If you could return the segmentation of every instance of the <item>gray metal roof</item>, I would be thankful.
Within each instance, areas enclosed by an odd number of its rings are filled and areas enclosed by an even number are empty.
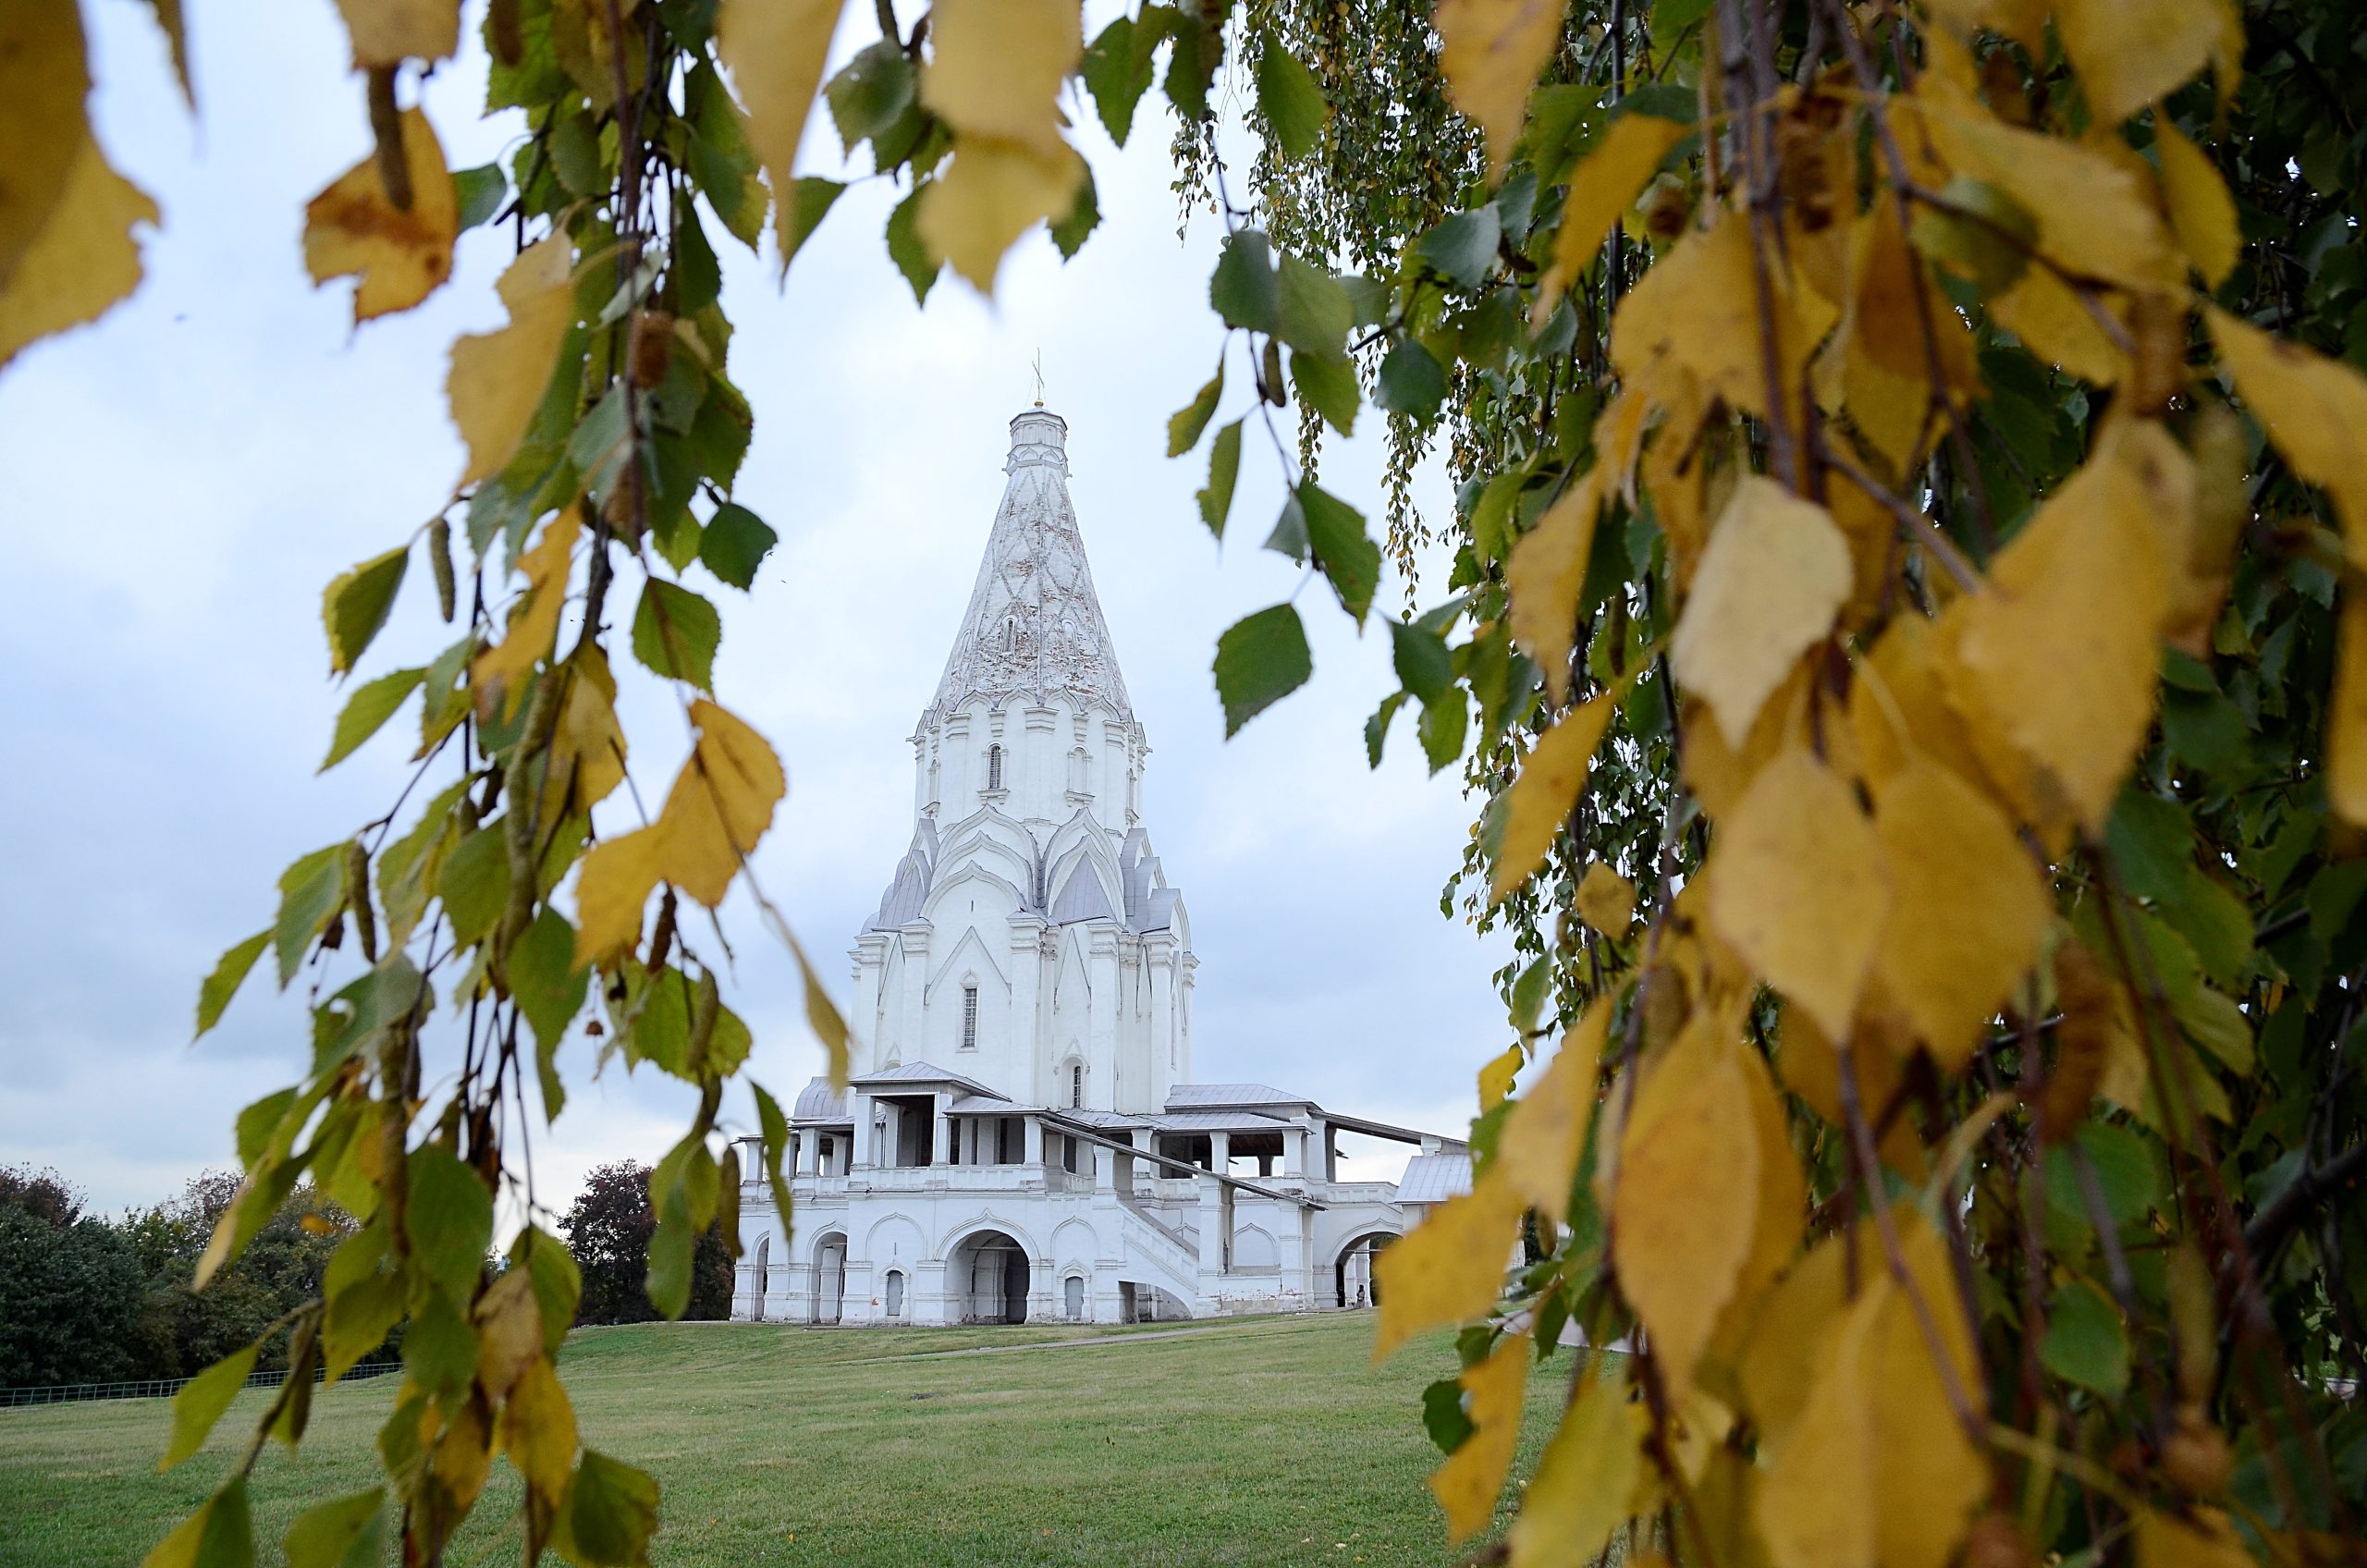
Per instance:
[[[803,1123],[851,1122],[852,1117],[849,1094],[832,1088],[827,1077],[817,1076],[798,1095],[791,1112],[792,1121]]]
[[[952,1084],[961,1086],[975,1094],[1002,1098],[986,1085],[967,1077],[924,1061],[915,1061],[852,1079],[853,1086],[866,1089],[886,1088],[891,1091],[899,1084]]]
[[[1446,1153],[1416,1155],[1410,1158],[1397,1187],[1397,1201],[1402,1204],[1437,1204],[1472,1190],[1472,1164],[1468,1152],[1459,1151]]]
[[[1005,1115],[1039,1111],[1046,1108],[1022,1105],[995,1095],[974,1095],[964,1096],[955,1100],[947,1108],[949,1114],[989,1114]]]
[[[1159,1132],[1173,1133],[1280,1133],[1298,1126],[1296,1122],[1247,1110],[1207,1110],[1203,1111],[1171,1112],[1146,1117],[1142,1120]]]
[[[1171,1089],[1166,1105],[1171,1112],[1233,1106],[1312,1105],[1312,1100],[1260,1084],[1180,1084]]]
[[[1058,1109],[1052,1112],[1057,1118],[1087,1127],[1102,1129],[1129,1129],[1151,1125],[1151,1119],[1115,1112],[1077,1109]]]

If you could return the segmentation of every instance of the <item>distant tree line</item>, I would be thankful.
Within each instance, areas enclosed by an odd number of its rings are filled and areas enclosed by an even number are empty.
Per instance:
[[[0,1386],[16,1387],[185,1377],[251,1341],[292,1307],[316,1294],[330,1256],[357,1223],[307,1183],[299,1185],[245,1251],[201,1292],[190,1288],[196,1266],[217,1220],[239,1190],[238,1172],[215,1170],[192,1177],[172,1199],[109,1219],[88,1210],[83,1194],[55,1170],[0,1168]],[[276,1370],[285,1366],[286,1339],[275,1336],[261,1351],[257,1370]],[[366,1360],[387,1360],[399,1353],[392,1341]]]
[[[330,1256],[358,1223],[308,1183],[300,1184],[251,1243],[200,1292],[190,1288],[196,1264],[240,1184],[238,1171],[213,1170],[192,1177],[176,1197],[110,1219],[90,1211],[84,1194],[54,1170],[0,1167],[0,1388],[186,1378],[257,1339],[268,1325],[318,1293]],[[596,1168],[558,1227],[583,1271],[579,1323],[631,1323],[657,1318],[644,1288],[649,1243],[656,1224],[647,1196],[648,1168],[626,1160]],[[689,1318],[718,1319],[729,1317],[735,1270],[718,1228],[712,1228],[696,1242]],[[286,1336],[273,1336],[263,1344],[256,1369],[277,1370],[285,1366]],[[364,1361],[389,1361],[399,1354],[399,1333]]]

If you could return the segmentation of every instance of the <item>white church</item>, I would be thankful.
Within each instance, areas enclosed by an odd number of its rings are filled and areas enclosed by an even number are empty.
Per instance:
[[[1012,420],[1007,485],[945,673],[914,733],[913,842],[852,949],[854,1060],[848,1092],[815,1079],[793,1107],[793,1215],[780,1216],[761,1180],[745,1188],[735,1317],[817,1324],[1099,1323],[1361,1306],[1372,1303],[1371,1257],[1431,1206],[1469,1186],[1469,1152],[1461,1141],[1344,1115],[1265,1084],[1199,1084],[1193,1075],[1195,958],[1184,900],[1168,879],[1143,821],[1147,734],[1130,704],[1068,494],[1064,421],[1036,407]],[[1340,1131],[1412,1146],[1399,1182],[1340,1181]]]

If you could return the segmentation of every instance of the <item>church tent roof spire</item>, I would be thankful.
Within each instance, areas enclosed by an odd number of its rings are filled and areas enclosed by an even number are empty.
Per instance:
[[[974,590],[932,706],[941,712],[980,693],[999,702],[1017,694],[1066,694],[1080,702],[1098,699],[1122,716],[1132,717],[1129,701],[1098,597],[1067,485],[1066,422],[1038,406],[1012,418],[1006,489],[987,542]]]

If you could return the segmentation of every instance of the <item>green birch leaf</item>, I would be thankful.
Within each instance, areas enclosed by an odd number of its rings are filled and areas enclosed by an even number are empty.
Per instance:
[[[2046,1333],[2040,1349],[2041,1363],[2054,1375],[2108,1399],[2116,1399],[2126,1392],[2129,1370],[2129,1345],[2118,1307],[2091,1281],[2075,1279],[2059,1291],[2051,1305]]]
[[[658,1486],[646,1473],[585,1447],[558,1520],[557,1544],[576,1562],[604,1564],[631,1564],[644,1562],[657,1525]]]
[[[172,1430],[166,1452],[157,1466],[160,1471],[170,1469],[197,1452],[253,1370],[260,1345],[251,1344],[212,1365],[187,1383],[172,1399]]]
[[[1328,108],[1321,85],[1312,72],[1269,33],[1262,40],[1256,77],[1259,107],[1286,157],[1303,158],[1318,145]]]
[[[384,1556],[384,1487],[375,1487],[318,1504],[296,1517],[284,1538],[288,1568],[376,1568]]]
[[[452,178],[460,205],[459,226],[462,232],[490,221],[501,208],[509,192],[508,179],[497,162],[468,169],[454,171]]]
[[[1225,713],[1228,740],[1255,716],[1306,682],[1312,673],[1311,655],[1298,612],[1285,602],[1253,613],[1220,636],[1212,672]]]
[[[1447,374],[1434,355],[1416,338],[1409,337],[1400,340],[1381,362],[1374,401],[1385,411],[1425,421],[1434,418],[1448,391]]]
[[[1048,232],[1064,260],[1073,259],[1086,239],[1099,226],[1101,215],[1098,202],[1098,187],[1088,167],[1084,172],[1075,198],[1068,213],[1048,226]]]
[[[229,1482],[177,1527],[144,1558],[141,1568],[251,1568],[254,1562],[251,1513],[245,1476],[234,1475]]]
[[[1483,282],[1493,265],[1501,236],[1501,216],[1492,205],[1450,215],[1432,227],[1416,245],[1417,258],[1463,288],[1474,288]]]
[[[884,37],[857,53],[823,90],[845,153],[851,156],[856,145],[891,129],[915,101],[916,73],[901,48]]]
[[[1377,769],[1382,759],[1388,730],[1398,711],[1411,697],[1410,693],[1401,690],[1387,696],[1366,723],[1364,731],[1369,768]]]
[[[1291,356],[1291,380],[1303,401],[1313,408],[1343,436],[1351,435],[1360,403],[1360,392],[1353,361],[1344,358],[1331,358],[1294,349]]]
[[[1147,17],[1144,25],[1122,14],[1107,26],[1086,51],[1081,63],[1080,75],[1113,142],[1122,149],[1126,142],[1139,101],[1151,84],[1154,74],[1153,53],[1161,32]]]
[[[1267,237],[1257,229],[1243,229],[1228,238],[1210,278],[1209,303],[1229,325],[1269,335],[1277,331],[1278,287]]]
[[[274,932],[267,928],[233,946],[221,956],[216,965],[201,985],[194,1039],[214,1029],[265,946],[270,942]]]
[[[1306,518],[1307,539],[1311,552],[1349,613],[1361,623],[1368,609],[1378,586],[1380,563],[1380,546],[1367,535],[1363,517],[1356,509],[1311,483],[1303,483],[1296,492]]]
[[[359,564],[332,581],[324,592],[322,614],[329,647],[331,674],[349,674],[385,623],[407,570],[409,548],[406,545]]]
[[[1435,775],[1461,756],[1467,734],[1468,702],[1462,689],[1451,686],[1424,704],[1418,719],[1417,729],[1430,774]]]
[[[1402,684],[1418,699],[1429,703],[1453,683],[1453,657],[1442,637],[1415,625],[1392,620],[1387,622],[1391,636],[1393,669]]]
[[[1201,518],[1217,539],[1221,543],[1237,480],[1240,459],[1243,419],[1237,419],[1221,428],[1212,443],[1208,484],[1195,494]]]
[[[317,771],[325,772],[361,746],[387,721],[426,676],[425,666],[394,671],[355,688],[337,720],[330,750]]]
[[[1355,306],[1347,288],[1330,271],[1285,252],[1280,259],[1275,283],[1275,335],[1298,352],[1344,361],[1344,341],[1355,322]]]
[[[784,264],[797,254],[847,187],[843,183],[817,177],[801,177],[795,180],[787,214],[789,221],[781,227],[780,241]]]
[[[1218,406],[1224,386],[1224,367],[1221,358],[1215,374],[1196,395],[1192,401],[1171,417],[1168,426],[1168,456],[1172,459],[1196,447]]]
[[[575,932],[566,918],[546,905],[521,935],[509,956],[508,975],[512,994],[533,1029],[537,1044],[536,1060],[547,1115],[556,1116],[565,1103],[564,1084],[555,1068],[555,1054],[583,1003],[589,971],[574,965]]]
[[[743,591],[750,588],[761,562],[778,542],[778,533],[744,506],[728,503],[718,508],[707,525],[701,542],[698,557],[717,578]]]
[[[299,859],[283,873],[279,882],[281,901],[273,930],[281,983],[283,989],[301,964],[307,946],[321,933],[343,902],[346,846],[341,843],[318,850]]]
[[[471,1300],[491,1240],[493,1216],[492,1194],[473,1170],[442,1145],[429,1144],[418,1148],[409,1157],[405,1228],[411,1241],[412,1265],[422,1277],[458,1300]]]
[[[634,616],[631,636],[635,655],[646,667],[661,676],[686,681],[703,691],[712,692],[713,662],[721,634],[720,618],[713,604],[701,595],[655,576],[648,580]]]
[[[484,937],[508,903],[510,870],[503,832],[493,827],[467,834],[447,853],[436,872],[434,892],[442,900],[457,942],[469,946]]]
[[[924,304],[942,267],[917,235],[916,223],[919,200],[927,181],[917,181],[912,193],[893,209],[886,225],[885,239],[888,253],[913,290],[916,304]]]

